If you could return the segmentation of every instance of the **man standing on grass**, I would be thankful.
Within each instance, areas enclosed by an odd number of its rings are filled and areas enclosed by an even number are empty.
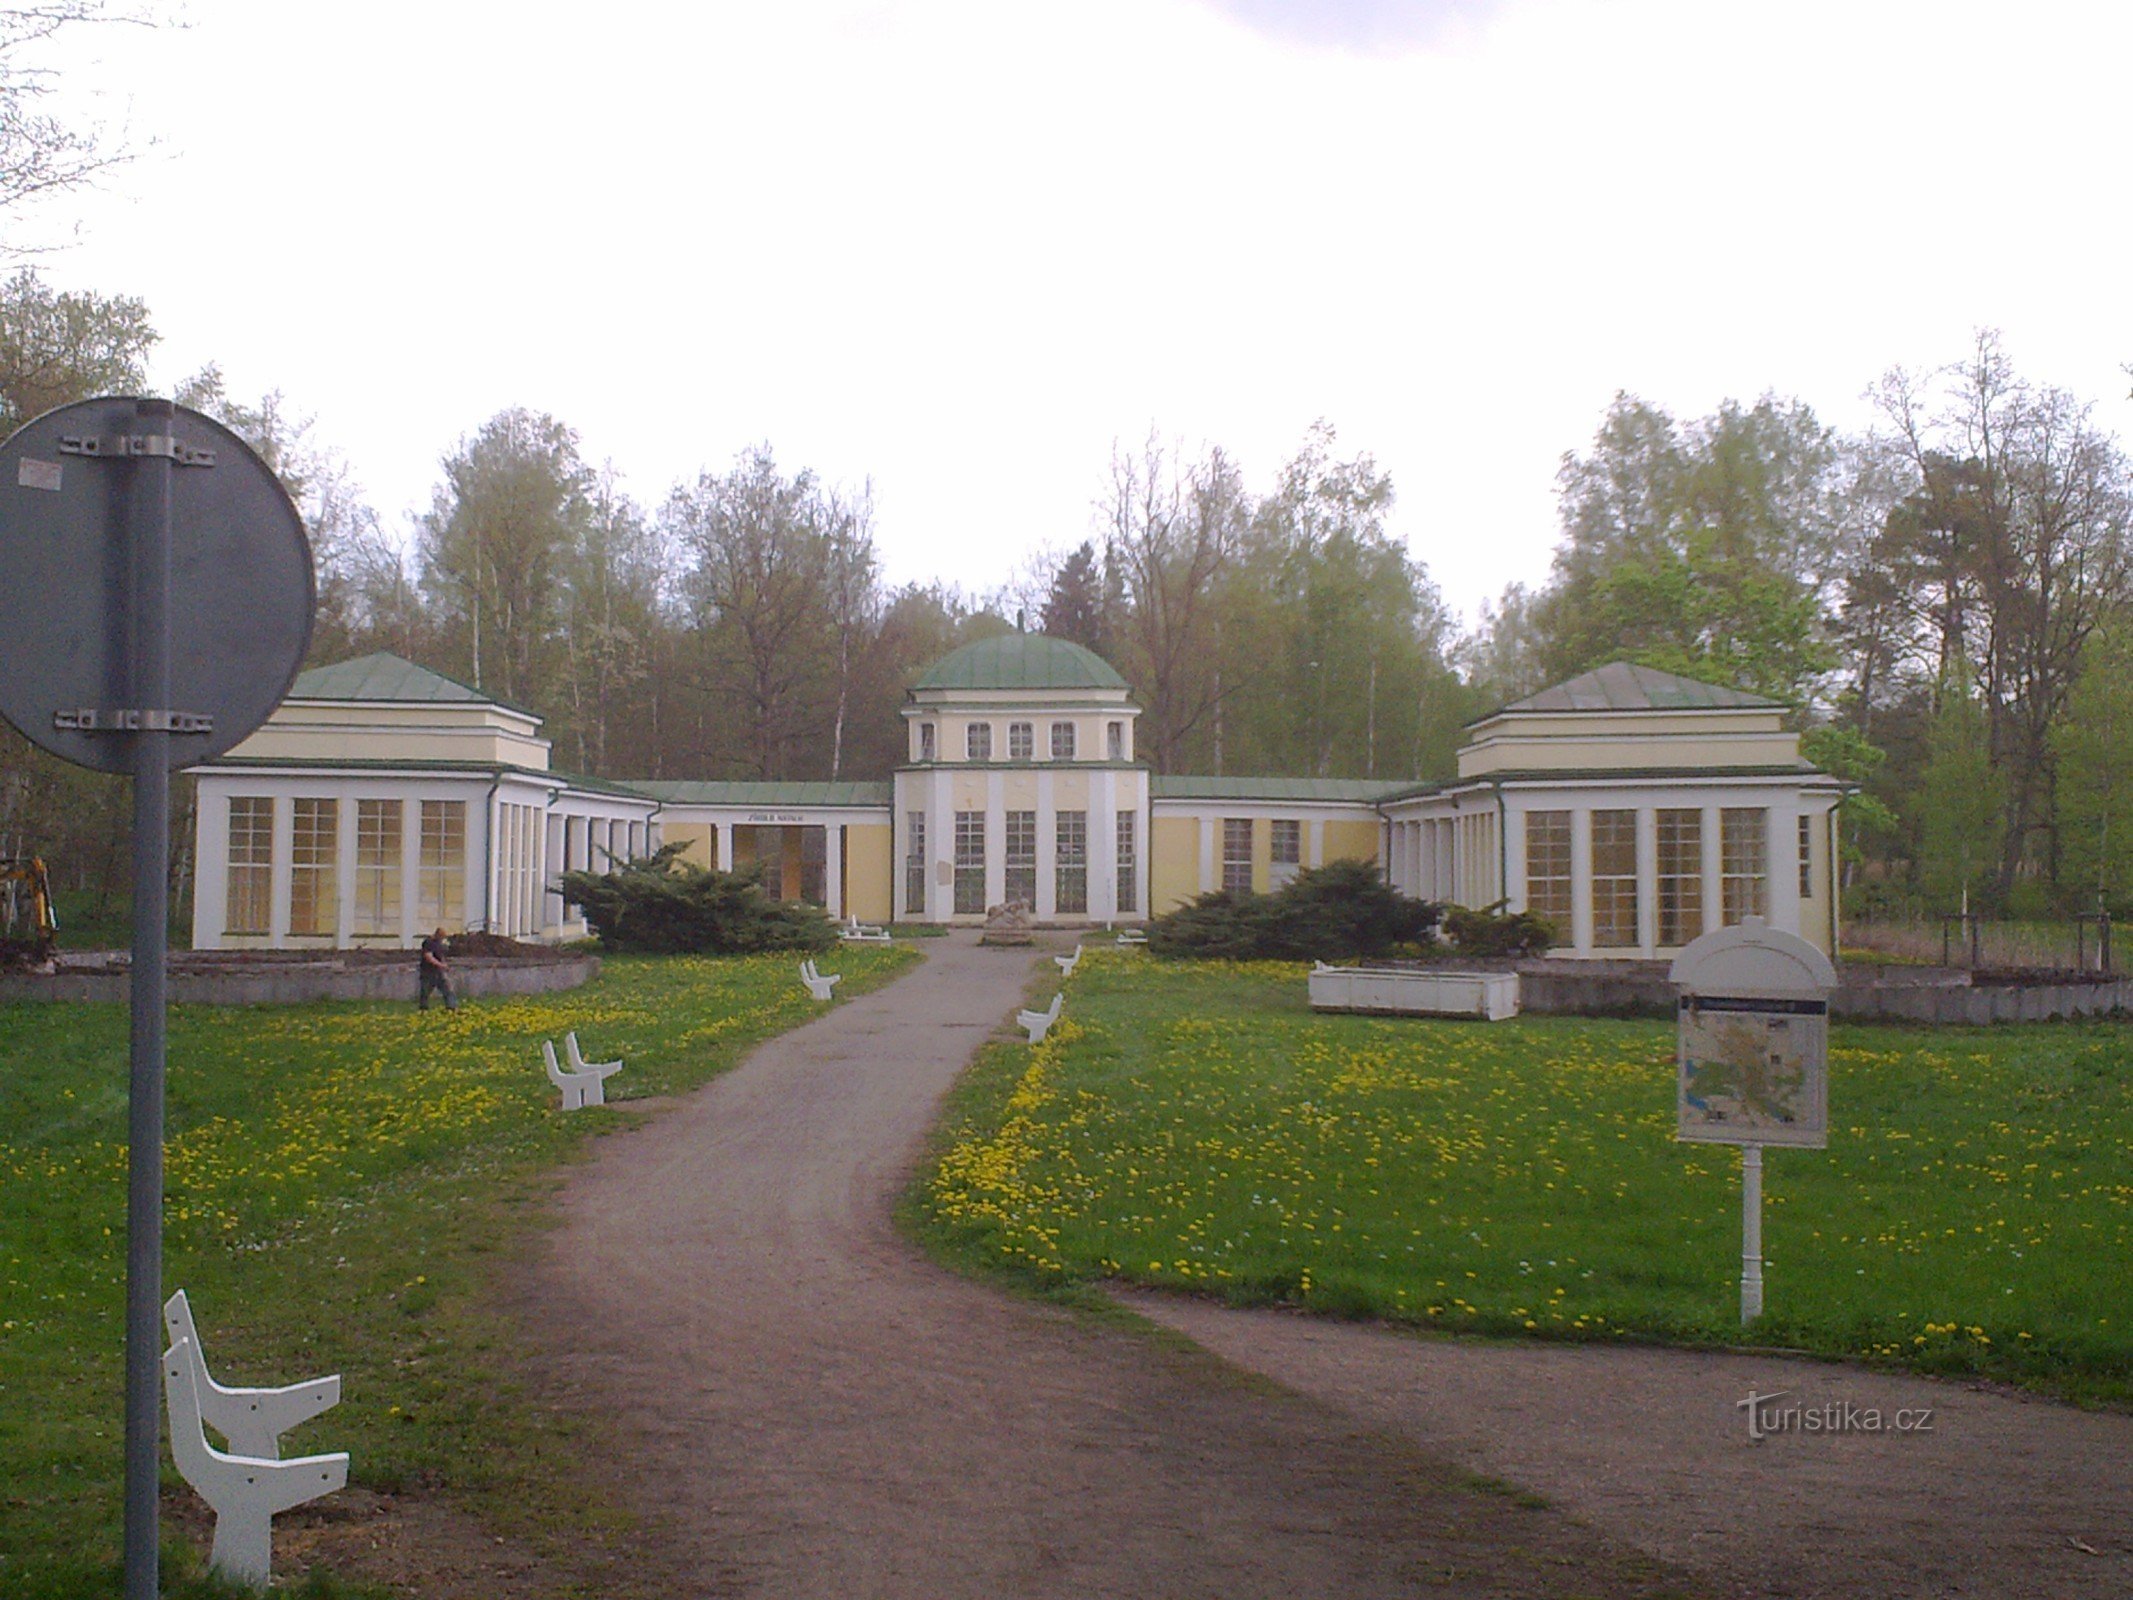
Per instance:
[[[446,1010],[456,1010],[457,1002],[452,990],[447,963],[447,943],[444,929],[440,926],[420,947],[419,965],[418,1010],[426,1010],[432,990],[441,994]]]

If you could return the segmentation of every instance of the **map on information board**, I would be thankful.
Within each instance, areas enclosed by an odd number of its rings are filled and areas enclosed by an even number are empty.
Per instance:
[[[1679,1023],[1677,1138],[1686,1141],[1824,1148],[1827,1141],[1827,1007],[1821,1001],[1723,998],[1689,995],[1682,1000]]]

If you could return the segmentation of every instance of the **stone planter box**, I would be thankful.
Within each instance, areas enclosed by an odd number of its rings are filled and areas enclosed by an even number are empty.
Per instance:
[[[1320,966],[1309,974],[1309,1001],[1314,1010],[1390,1015],[1417,1015],[1501,1020],[1518,1015],[1520,1007],[1520,984],[1517,972],[1469,972],[1359,967]]]

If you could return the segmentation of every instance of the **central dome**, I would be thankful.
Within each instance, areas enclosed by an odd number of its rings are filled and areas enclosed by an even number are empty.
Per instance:
[[[1076,643],[1039,634],[1012,632],[985,638],[956,649],[925,670],[913,684],[914,690],[1126,689],[1126,683],[1113,667],[1092,651]]]

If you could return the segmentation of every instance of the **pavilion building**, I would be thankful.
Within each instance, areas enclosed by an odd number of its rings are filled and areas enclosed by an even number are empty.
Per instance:
[[[1472,724],[1450,782],[1155,775],[1136,755],[1137,707],[1118,672],[1083,646],[1018,632],[964,645],[922,673],[906,696],[906,760],[886,782],[599,781],[555,771],[533,713],[396,657],[382,654],[304,672],[269,722],[225,757],[198,768],[196,948],[408,947],[437,925],[553,941],[586,936],[582,915],[554,890],[557,874],[633,858],[671,841],[704,866],[759,868],[769,891],[868,922],[982,923],[988,907],[1021,899],[1044,924],[1136,924],[1209,890],[1275,890],[1301,870],[1344,858],[1375,863],[1404,893],[1465,905],[1537,910],[1556,928],[1561,956],[1661,957],[1708,929],[1755,915],[1834,950],[1838,781],[1803,761],[1779,703],[1620,662],[1553,687]]]

